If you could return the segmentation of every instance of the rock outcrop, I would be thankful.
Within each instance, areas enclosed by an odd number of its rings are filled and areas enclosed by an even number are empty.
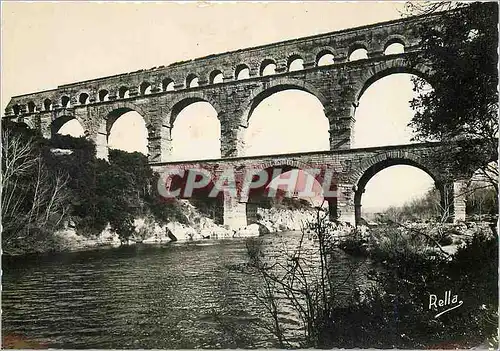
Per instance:
[[[163,224],[158,223],[152,216],[145,216],[134,220],[135,231],[126,243],[122,243],[117,233],[113,231],[109,225],[98,235],[89,237],[78,234],[73,226],[69,226],[53,234],[58,244],[57,251],[71,251],[99,247],[115,247],[124,244],[134,244],[138,243],[151,244],[158,244],[176,241],[186,241],[210,239],[221,239],[251,237],[274,232],[298,230],[314,219],[316,215],[314,210],[289,210],[272,208],[258,210],[259,218],[258,223],[254,223],[236,230],[231,230],[215,222],[201,213],[188,200],[181,200],[182,210],[189,224],[173,221]]]
[[[292,231],[296,231],[306,227],[308,223],[314,221],[316,217],[316,213],[314,209],[306,210],[289,210],[273,208],[267,209],[259,208],[257,212],[260,219],[258,223],[266,228],[269,232]]]

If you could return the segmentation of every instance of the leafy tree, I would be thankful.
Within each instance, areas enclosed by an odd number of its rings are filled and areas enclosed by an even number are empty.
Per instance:
[[[2,241],[4,253],[20,253],[34,251],[47,251],[55,246],[53,233],[68,219],[75,223],[77,231],[82,235],[91,236],[99,234],[109,224],[112,230],[116,231],[123,243],[135,233],[134,219],[140,216],[151,217],[163,224],[173,220],[186,224],[190,223],[181,204],[178,200],[164,201],[157,192],[158,174],[154,173],[148,162],[147,157],[137,152],[131,153],[118,150],[109,150],[109,162],[95,158],[95,145],[84,137],[76,138],[70,136],[56,135],[49,140],[45,139],[39,132],[29,129],[26,125],[7,121],[3,124],[2,143]],[[209,205],[222,205],[210,202]]]
[[[498,206],[497,195],[490,186],[487,188],[482,188],[478,189],[471,194],[467,199],[467,212],[474,215],[498,215]]]
[[[426,193],[422,198],[412,200],[400,206],[392,206],[383,211],[381,215],[394,222],[414,221],[423,220],[429,220],[438,218],[441,214],[442,210],[440,206],[440,194],[439,189],[433,188]]]
[[[75,222],[78,231],[86,236],[96,234],[103,230],[108,222],[107,218],[102,216],[103,194],[98,192],[98,182],[99,174],[103,168],[107,168],[107,162],[95,158],[95,145],[84,138],[74,138],[70,136],[61,136],[57,135],[48,142],[49,143],[44,152],[44,158],[49,168],[54,172],[60,171],[68,175],[68,186],[71,196],[71,217]],[[68,154],[52,153],[53,148],[58,148],[72,151]]]
[[[40,147],[44,143],[37,134],[22,126],[6,124],[2,133],[2,204],[1,208],[2,222],[2,248],[4,253],[9,254],[21,253],[27,250],[34,251],[45,251],[47,243],[52,236],[52,232],[61,226],[69,211],[67,184],[67,175],[62,172],[51,172],[44,161]]]
[[[151,183],[153,172],[149,165],[147,156],[144,155],[138,152],[129,153],[124,151],[111,149],[109,153],[110,164],[116,167],[117,172],[126,174],[131,187],[136,190],[132,196],[135,196],[136,204],[138,205],[140,201],[139,199],[143,198],[151,193],[152,184]]]
[[[454,4],[446,3],[433,3],[427,6],[410,6],[412,14],[433,13],[432,20],[418,28],[421,50],[413,59],[413,64],[423,64],[430,68],[430,73],[425,79],[434,89],[425,91],[423,78],[414,78],[414,89],[421,95],[412,101],[412,107],[417,111],[410,125],[416,130],[416,140],[436,140],[446,142],[459,141],[459,146],[453,144],[446,148],[438,155],[433,155],[435,162],[446,162],[449,166],[472,172],[479,169],[487,176],[498,193],[498,169],[489,163],[497,157],[496,152],[498,144],[498,73],[497,68],[498,56],[497,52],[498,38],[498,4],[494,2],[481,2]],[[434,11],[454,7],[452,11],[436,12]]]

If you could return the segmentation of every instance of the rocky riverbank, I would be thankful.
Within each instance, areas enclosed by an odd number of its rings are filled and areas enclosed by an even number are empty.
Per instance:
[[[161,224],[154,220],[152,216],[146,216],[134,219],[135,232],[126,242],[121,242],[118,233],[112,231],[109,225],[98,235],[86,236],[77,232],[69,222],[65,228],[54,233],[54,242],[50,251],[75,251],[103,247],[117,247],[123,245],[133,245],[137,243],[148,244],[158,244],[176,241],[194,241],[208,239],[226,239],[258,236],[264,234],[283,231],[293,231],[300,230],[316,217],[314,210],[291,210],[271,208],[272,209],[258,209],[258,222],[236,230],[232,230],[218,224],[198,211],[189,201],[182,201],[182,211],[186,218],[186,224],[175,221]]]
[[[384,261],[398,256],[426,254],[432,256],[443,254],[447,256],[455,254],[460,247],[464,247],[475,237],[492,238],[495,234],[490,223],[482,222],[471,222],[454,224],[450,223],[408,223],[401,224],[380,224],[376,226],[359,226],[355,228],[341,230],[335,229],[333,238],[334,243],[349,254],[364,256],[380,261]]]

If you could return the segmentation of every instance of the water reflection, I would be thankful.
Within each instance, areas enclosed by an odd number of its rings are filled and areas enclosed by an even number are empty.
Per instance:
[[[198,243],[176,243],[164,246],[138,246],[58,255],[3,259],[2,324],[4,334],[17,333],[32,341],[43,343],[50,347],[79,348],[262,348],[277,346],[274,336],[262,326],[269,322],[269,316],[256,293],[263,283],[256,277],[242,274],[230,268],[247,263],[246,241],[255,239],[234,239],[222,241],[205,241]],[[268,253],[279,252],[284,244],[297,242],[297,232],[265,236],[262,245]],[[359,266],[359,261],[345,255],[337,255],[339,279],[346,280],[348,268],[353,262]],[[355,277],[347,279],[350,284],[343,289],[346,294],[358,284],[364,270],[357,269]],[[297,324],[291,309],[286,320],[291,328]]]

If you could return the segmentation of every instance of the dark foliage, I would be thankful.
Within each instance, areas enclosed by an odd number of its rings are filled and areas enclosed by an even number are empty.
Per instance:
[[[498,201],[497,194],[492,187],[485,187],[487,188],[478,189],[474,190],[467,198],[467,214],[482,216],[483,215],[490,215],[494,216],[498,215],[499,208],[498,207]]]
[[[215,223],[223,224],[223,199],[222,195],[214,198],[212,197],[194,197],[189,199],[189,202],[194,206],[195,206],[198,211],[207,217],[213,219]]]
[[[416,130],[417,140],[437,140],[447,142],[460,142],[460,146],[452,144],[433,157],[436,163],[448,165],[450,169],[457,168],[470,174],[478,169],[486,170],[490,162],[497,159],[498,133],[498,55],[497,51],[498,41],[498,4],[494,2],[476,2],[462,5],[455,10],[437,13],[432,22],[418,28],[418,34],[421,38],[420,45],[422,49],[414,58],[414,65],[424,65],[430,69],[426,80],[431,84],[433,91],[423,91],[423,79],[415,79],[415,89],[421,96],[413,100],[411,106],[417,111],[410,125]],[[498,193],[498,170],[495,175],[490,178]]]
[[[159,195],[156,187],[160,176],[158,173],[153,173],[150,184],[151,184],[150,192],[144,199],[146,206],[155,219],[161,224],[165,224],[169,221],[176,221],[183,224],[189,224],[189,221],[182,209],[180,202],[176,199],[172,198],[168,199],[163,198]]]
[[[39,134],[29,129],[23,124],[4,122],[2,133],[2,247],[4,254],[17,254],[33,248],[37,251],[48,249],[45,244],[51,241],[52,231],[59,229],[62,225],[67,209],[68,193],[66,189],[67,176],[60,172],[51,172],[43,158],[43,151],[48,145]]]
[[[300,344],[304,347],[325,348],[426,348],[467,348],[485,344],[486,339],[496,349],[494,336],[498,327],[498,237],[486,229],[478,232],[452,256],[432,248],[427,236],[404,230],[393,224],[393,227],[377,228],[379,245],[377,252],[369,252],[375,259],[367,276],[369,284],[360,289],[341,304],[337,303],[339,281],[327,272],[336,267],[329,265],[336,252],[329,249],[319,252],[322,264],[318,271],[308,269],[311,264],[319,264],[315,260],[302,262],[306,249],[301,246],[288,255],[291,264],[286,266],[285,275],[274,275],[260,251],[249,250],[249,265],[256,268],[262,275],[265,283],[277,291],[270,289],[262,305],[267,307],[275,321],[273,330],[281,347],[287,346],[285,325],[279,321],[279,306],[273,304],[280,291],[295,308],[303,319],[303,324],[306,331]],[[430,294],[444,300],[445,291],[457,296],[457,301],[463,301],[462,305],[440,316],[435,315],[453,306],[449,305],[436,308],[430,305]],[[367,254],[366,249],[359,249],[365,240],[355,231],[346,246],[358,247],[356,253]],[[326,227],[319,225],[314,230],[319,235],[318,246],[328,248],[328,240],[323,242]],[[290,274],[292,283],[288,284],[286,279]],[[307,302],[301,307],[298,300]],[[312,275],[302,273],[317,272]],[[297,294],[303,298],[297,300]]]
[[[377,283],[375,287],[363,292],[357,303],[336,310],[330,322],[326,325],[321,342],[322,347],[339,347],[350,348],[354,347],[391,348],[440,348],[477,346],[496,333],[498,322],[495,314],[498,307],[497,267],[498,259],[497,237],[477,235],[466,246],[462,248],[449,260],[433,256],[403,254],[388,256],[381,269],[371,271],[369,279]],[[435,294],[440,299],[444,298],[445,291],[451,291],[451,295],[458,295],[458,300],[464,301],[462,306],[436,318],[435,314],[447,308],[443,307],[438,311],[433,308],[429,309],[429,294]]]
[[[276,193],[275,196],[268,196],[267,192],[270,190],[266,189],[263,196],[261,196],[259,202],[259,206],[266,208],[273,208],[293,210],[302,209],[311,209],[312,207],[311,203],[307,200],[302,198],[298,198],[288,197],[286,191],[282,189],[276,189]]]
[[[56,135],[50,140],[44,139],[41,135],[22,124],[5,122],[3,129],[10,131],[20,139],[19,144],[30,143],[29,153],[17,162],[26,163],[39,158],[48,179],[64,176],[64,203],[68,210],[60,219],[71,220],[75,223],[77,231],[82,235],[91,236],[98,234],[109,224],[119,235],[122,241],[127,240],[134,231],[134,218],[140,216],[152,216],[161,223],[176,220],[187,224],[187,218],[183,215],[181,207],[177,201],[163,201],[156,190],[158,175],[153,173],[146,156],[139,153],[129,153],[117,150],[109,150],[109,162],[95,158],[95,144],[85,138],[75,138],[70,136]],[[56,229],[52,226],[44,228],[43,226],[31,229],[31,234],[23,237],[24,244],[21,251],[38,251],[52,240],[52,231]],[[25,201],[22,205],[26,212],[31,208],[36,187],[34,183],[36,168],[32,164],[27,172],[16,173],[17,183],[24,185],[22,189]],[[11,220],[13,226],[10,230],[14,233],[26,227],[26,223],[20,220]],[[10,156],[6,153],[2,165],[2,174],[5,175],[7,162]],[[3,245],[8,243],[3,239]],[[58,224],[63,223],[59,219]]]

